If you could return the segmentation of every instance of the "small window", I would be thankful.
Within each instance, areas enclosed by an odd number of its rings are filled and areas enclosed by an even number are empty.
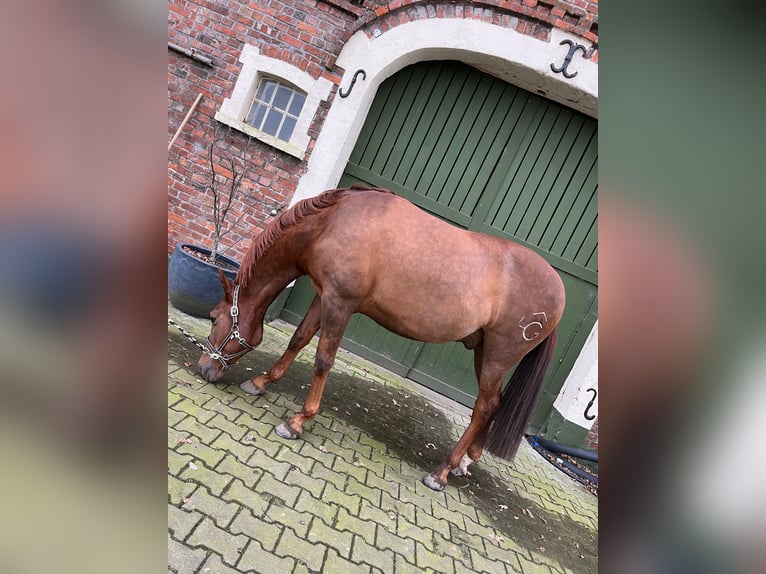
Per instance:
[[[290,140],[306,99],[306,95],[302,92],[289,85],[270,78],[262,78],[259,84],[256,95],[246,117],[245,122],[255,128],[284,141]]]

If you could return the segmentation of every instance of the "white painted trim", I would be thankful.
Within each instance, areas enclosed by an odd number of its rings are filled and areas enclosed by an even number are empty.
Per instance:
[[[362,30],[354,34],[342,49],[336,64],[345,70],[341,85],[346,91],[356,70],[365,69],[366,80],[357,79],[350,97],[334,99],[309,160],[307,170],[299,182],[291,204],[337,186],[378,88],[383,81],[406,66],[420,61],[453,59],[462,61],[503,80],[571,107],[593,117],[597,117],[598,89],[597,83],[598,67],[596,63],[581,58],[581,51],[575,56],[568,70],[578,73],[575,78],[567,79],[551,70],[551,63],[559,67],[569,47],[559,45],[563,38],[581,43],[581,38],[553,29],[550,42],[545,42],[512,30],[481,21],[459,19],[417,20],[398,26],[371,39]]]
[[[238,77],[230,98],[224,99],[220,109],[215,115],[215,119],[302,160],[311,140],[308,132],[309,128],[320,102],[328,98],[332,85],[330,81],[324,78],[314,80],[309,74],[286,62],[261,55],[258,47],[246,44],[239,59],[243,66]],[[299,116],[290,141],[286,142],[250,126],[244,120],[254,97],[261,75],[266,75],[285,80],[297,87],[307,94],[303,108]]]
[[[595,422],[595,418],[591,420],[586,419],[584,415],[588,404],[595,395],[587,389],[595,389],[598,393],[598,322],[596,322],[557,397],[553,406],[565,419],[583,428],[590,430]],[[598,395],[596,394],[594,404],[587,410],[590,415],[598,416]]]

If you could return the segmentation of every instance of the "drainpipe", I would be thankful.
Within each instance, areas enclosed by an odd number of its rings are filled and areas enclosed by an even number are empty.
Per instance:
[[[198,62],[211,67],[213,66],[213,62],[211,58],[197,53],[195,49],[191,48],[191,49],[183,47],[171,42],[168,42],[168,48],[172,50],[182,54]]]

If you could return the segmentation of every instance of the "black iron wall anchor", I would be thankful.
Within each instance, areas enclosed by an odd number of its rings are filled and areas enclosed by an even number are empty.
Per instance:
[[[588,388],[585,392],[591,391],[594,393],[593,396],[589,402],[586,407],[583,415],[586,420],[592,420],[597,417],[594,415],[589,413],[589,412],[595,401],[598,393],[596,389]]]
[[[350,84],[346,93],[341,87],[339,90],[339,94],[341,98],[345,98],[349,96],[356,82],[359,75],[361,75],[363,80],[367,79],[366,78],[366,73],[364,69],[359,69],[354,73]]]
[[[567,54],[565,57],[564,61],[560,67],[555,67],[553,63],[550,64],[551,70],[555,73],[562,73],[566,78],[570,79],[576,76],[579,72],[569,72],[568,67],[577,51],[581,49],[583,55],[587,57],[588,53],[587,49],[584,45],[576,44],[571,39],[565,39],[560,42],[560,45],[568,44],[570,46]]]

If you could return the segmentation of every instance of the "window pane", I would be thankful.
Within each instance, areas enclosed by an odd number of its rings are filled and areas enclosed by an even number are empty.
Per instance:
[[[283,125],[281,129],[278,137],[282,140],[289,141],[293,131],[296,124],[296,119],[286,116]]]
[[[261,129],[268,134],[276,136],[279,125],[282,118],[282,114],[272,108],[268,113],[265,123]]]
[[[299,92],[295,91],[294,96],[289,108],[289,113],[294,116],[299,116],[306,98],[305,99],[305,95]]]
[[[291,95],[293,91],[288,87],[280,84],[273,102],[273,106],[281,110],[286,110]]]
[[[245,122],[259,129],[262,122],[267,108],[264,104],[255,103],[252,107],[250,112],[247,118]]]
[[[269,103],[271,100],[275,86],[276,86],[276,82],[269,80],[262,80],[260,85],[258,94],[257,99],[265,103]]]

